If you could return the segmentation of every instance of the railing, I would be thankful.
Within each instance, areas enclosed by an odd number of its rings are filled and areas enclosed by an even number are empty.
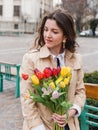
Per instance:
[[[91,127],[97,128],[95,129],[98,130],[98,107],[93,106],[89,105],[86,103],[84,107],[84,109],[81,114],[79,120],[80,118],[80,124],[81,130],[90,130],[90,126]],[[98,84],[90,84],[86,83],[85,85],[86,89],[87,98],[95,99],[98,100]],[[94,128],[93,130],[95,130]]]
[[[3,92],[3,86],[4,88],[3,81],[4,80],[12,81],[16,82],[15,97],[19,97],[20,95],[20,78],[19,74],[20,66],[19,64],[14,64],[10,63],[0,62],[0,92]]]

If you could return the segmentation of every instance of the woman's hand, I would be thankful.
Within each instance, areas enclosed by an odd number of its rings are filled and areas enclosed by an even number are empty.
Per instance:
[[[56,113],[55,112],[52,116],[52,117],[55,123],[56,121],[60,127],[64,127],[65,126],[67,122],[66,119],[66,114],[62,115],[60,115]],[[68,120],[69,120],[73,117],[74,117],[77,111],[75,110],[77,109],[70,109],[68,113]]]
[[[56,113],[55,112],[52,116],[52,117],[55,123],[56,121],[57,123],[60,127],[64,127],[66,124],[66,114],[62,115],[60,115]]]

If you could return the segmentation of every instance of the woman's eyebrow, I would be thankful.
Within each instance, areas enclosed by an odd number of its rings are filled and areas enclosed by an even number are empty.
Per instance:
[[[60,29],[56,28],[52,28],[50,29],[58,31]],[[48,26],[43,26],[46,28],[48,28]]]

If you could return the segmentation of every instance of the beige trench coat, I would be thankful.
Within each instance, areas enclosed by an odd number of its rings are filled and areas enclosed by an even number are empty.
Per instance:
[[[24,119],[23,126],[23,130],[30,130],[37,126],[42,125],[43,123],[46,128],[46,130],[53,130],[53,122],[51,118],[51,114],[52,114],[47,107],[46,107],[41,104],[33,102],[31,99],[25,100],[24,96],[30,89],[33,90],[32,86],[31,88],[31,84],[30,80],[23,80],[21,77],[20,87],[21,85],[20,89],[21,97],[22,111]],[[72,53],[67,50],[66,49],[65,62],[66,62],[66,66],[68,66],[72,68],[72,77],[68,93],[68,99],[72,102],[77,105],[82,109],[84,105],[86,97],[85,94],[85,90],[83,80],[82,64],[80,55],[77,53]],[[45,67],[52,67],[50,68],[56,67],[56,66],[51,56],[49,51],[46,46],[44,46],[39,50],[32,50],[27,53],[24,55],[22,64],[20,72],[20,77],[22,73],[25,73],[30,75],[32,74],[34,69],[37,68],[42,71]],[[79,118],[75,117],[71,119],[70,119],[68,123],[70,128],[70,130],[80,130],[79,125],[78,119]]]

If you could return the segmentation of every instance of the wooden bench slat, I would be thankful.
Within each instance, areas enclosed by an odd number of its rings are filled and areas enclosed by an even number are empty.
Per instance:
[[[85,83],[86,92],[87,98],[91,98],[96,99],[98,100],[98,84]]]

